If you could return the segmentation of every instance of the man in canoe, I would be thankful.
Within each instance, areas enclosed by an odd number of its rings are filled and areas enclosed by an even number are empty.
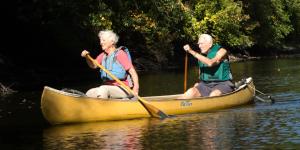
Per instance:
[[[218,96],[222,94],[231,92],[234,88],[234,84],[231,82],[232,78],[228,55],[227,54],[227,50],[223,48],[219,45],[213,43],[212,37],[208,34],[201,34],[198,39],[198,43],[201,53],[196,52],[196,51],[191,49],[191,48],[188,44],[183,47],[185,51],[186,51],[196,58],[198,60],[199,72],[199,78],[200,82],[195,84],[192,88],[188,89],[180,98],[185,99],[189,99],[194,97],[205,96]]]
[[[134,67],[132,63],[130,55],[126,47],[121,47],[117,48],[116,45],[119,38],[113,31],[109,30],[100,31],[98,35],[103,52],[99,54],[95,60],[113,75],[127,86],[131,88],[136,95],[138,95],[139,87],[138,76]],[[119,85],[119,83],[109,76],[106,72],[100,69],[100,76],[103,82],[101,86],[90,89],[86,93],[87,96],[107,99],[108,98],[127,98],[129,95],[129,93]],[[93,69],[97,69],[99,67],[91,59],[86,56],[90,53],[86,50],[82,50],[81,56],[86,58],[87,63],[89,67]]]

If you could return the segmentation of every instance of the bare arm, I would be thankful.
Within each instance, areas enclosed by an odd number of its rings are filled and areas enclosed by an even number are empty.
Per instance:
[[[183,48],[187,51],[200,61],[205,64],[209,66],[209,67],[217,65],[224,59],[227,54],[227,50],[223,48],[219,49],[215,57],[211,59],[208,58],[193,50],[188,46],[187,45]]]
[[[138,96],[139,90],[139,81],[137,73],[134,67],[131,67],[128,71],[132,78],[133,82],[133,90]]]
[[[83,50],[81,54],[81,56],[86,58],[86,61],[88,65],[90,68],[95,69],[97,68],[97,65],[92,62],[92,61],[85,56],[88,55],[89,53],[87,50]]]

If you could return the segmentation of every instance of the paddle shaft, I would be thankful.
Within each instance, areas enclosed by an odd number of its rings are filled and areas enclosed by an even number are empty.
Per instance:
[[[139,102],[141,103],[151,116],[155,117],[162,118],[162,119],[168,117],[168,115],[164,113],[160,110],[147,102],[145,100],[132,90],[126,85],[116,77],[109,71],[106,69],[95,60],[88,54],[87,53],[86,57],[101,69],[105,72],[112,78],[120,84],[122,88],[123,88],[129,93],[130,93],[136,97],[137,97]]]
[[[185,57],[185,61],[184,74],[184,91],[182,92],[185,92],[187,88],[187,76],[188,62],[188,55],[186,51]]]
[[[96,61],[89,55],[87,55],[88,59],[89,59],[101,69],[107,73],[107,74],[121,85],[121,87],[125,89],[128,93],[132,94],[137,97],[139,96],[134,92],[126,85],[112,74],[106,69]]]
[[[264,93],[258,90],[254,87],[253,88],[250,84],[249,87],[250,87],[257,92],[263,95],[267,96],[267,98],[271,100],[271,103],[274,103],[275,101],[271,96]],[[263,102],[265,102],[267,101],[262,98],[258,96],[256,96],[257,99]]]

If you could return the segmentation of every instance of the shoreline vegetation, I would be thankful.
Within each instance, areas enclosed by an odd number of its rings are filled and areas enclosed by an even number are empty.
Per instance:
[[[298,44],[291,44],[287,45],[283,45],[281,50],[276,49],[272,51],[273,50],[269,50],[267,54],[260,54],[258,51],[256,55],[251,54],[250,55],[248,51],[244,51],[244,54],[240,53],[231,53],[229,54],[229,58],[230,62],[235,62],[253,60],[265,59],[269,59],[288,58],[296,58],[300,57],[300,45]]]
[[[72,82],[74,78],[68,78],[67,76],[74,73],[65,74],[61,77],[56,77],[57,73],[60,76],[62,76],[58,73],[53,72],[53,75],[48,75],[47,71],[43,73],[32,68],[28,69],[24,68],[19,68],[10,63],[11,64],[5,64],[7,65],[6,69],[2,70],[5,75],[1,78],[5,80],[0,81],[0,97],[3,97],[17,93],[18,90],[23,89],[27,89],[27,86],[40,87],[47,83],[58,82]],[[263,55],[253,56],[248,54],[234,53],[229,54],[229,59],[231,63],[264,59],[269,59],[292,58],[300,58],[300,54],[297,50],[293,49],[292,51],[285,51],[277,52],[276,54],[272,54],[267,56]],[[182,67],[178,64],[173,64],[165,68],[161,68],[161,65],[149,62],[142,62],[148,66],[145,66],[141,69],[137,69],[138,72],[144,72],[156,70],[180,69],[178,68]],[[25,74],[27,75],[21,77],[12,70],[18,70],[17,73],[23,72],[23,76]],[[29,83],[27,81],[35,81]],[[3,62],[1,65],[5,66]],[[59,68],[57,72],[60,72]],[[25,80],[24,78],[29,78]],[[70,68],[70,72],[72,72],[71,70]],[[138,64],[135,65],[138,66]],[[48,68],[43,68],[46,69]]]
[[[141,72],[180,69],[184,67],[185,52],[181,49],[184,44],[189,44],[195,46],[199,34],[206,33],[212,35],[215,41],[230,51],[231,62],[273,58],[298,57],[300,53],[299,34],[300,36],[299,9],[300,5],[299,0],[277,1],[222,1],[216,0],[206,1],[202,0],[192,1],[120,1],[67,1],[63,0],[49,1],[17,1],[16,20],[18,27],[13,30],[20,35],[27,35],[19,41],[9,33],[0,55],[0,83],[7,86],[13,83],[11,88],[19,91],[37,89],[47,84],[63,85],[67,83],[77,83],[79,77],[85,78],[79,82],[97,80],[97,76],[86,65],[79,55],[83,49],[90,50],[92,56],[96,56],[99,45],[97,34],[102,30],[112,30],[119,35],[119,46],[123,45],[129,48],[136,70]],[[194,65],[195,60],[189,54],[189,65]]]
[[[256,56],[240,55],[241,54],[237,55],[229,55],[229,59],[231,63],[245,61],[253,60],[268,59],[272,59],[287,58],[296,58],[300,57],[300,53],[298,54],[284,54],[272,56]]]

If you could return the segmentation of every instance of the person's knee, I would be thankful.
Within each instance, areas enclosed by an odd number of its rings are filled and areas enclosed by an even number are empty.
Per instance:
[[[199,91],[198,92],[197,88],[193,87],[189,89],[184,93],[184,94],[182,98],[185,99],[189,99],[195,97],[200,96]]]
[[[193,96],[196,97],[194,96],[199,96],[199,92],[197,88],[194,87],[190,89]]]
[[[95,94],[95,88],[91,88],[93,89],[89,89],[86,93],[87,96],[90,97],[97,97]]]
[[[216,89],[212,91],[209,96],[218,96],[222,95],[222,92],[220,90]]]
[[[197,87],[199,84],[200,83],[195,83],[193,87]]]
[[[108,89],[103,86],[99,86],[101,87],[93,88],[87,91],[86,95],[89,97],[100,98],[108,98],[107,90]]]
[[[99,98],[103,98],[107,99],[108,97],[108,88],[107,88],[104,86],[99,86],[101,87],[97,88],[96,93],[97,93],[97,97]]]

